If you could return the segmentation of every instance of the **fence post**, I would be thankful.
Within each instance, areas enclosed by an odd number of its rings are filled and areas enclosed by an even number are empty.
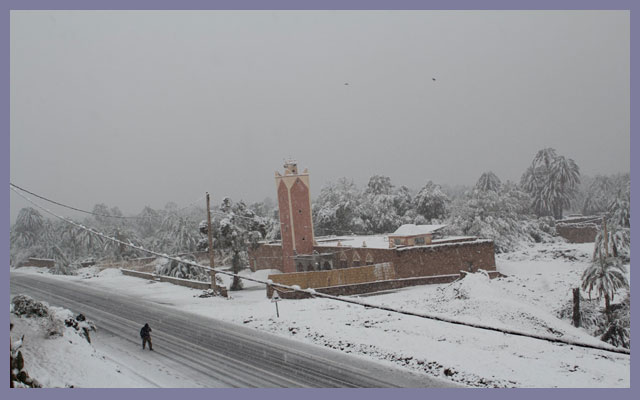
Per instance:
[[[580,308],[580,289],[578,288],[574,288],[573,291],[573,325],[576,327],[580,327],[581,323]]]

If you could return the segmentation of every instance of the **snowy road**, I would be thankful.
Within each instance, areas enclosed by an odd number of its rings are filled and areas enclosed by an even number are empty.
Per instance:
[[[47,276],[16,274],[12,273],[10,282],[11,294],[22,293],[87,316],[98,324],[98,332],[95,336],[96,347],[109,347],[109,353],[130,373],[138,374],[148,380],[150,386],[184,386],[186,380],[194,386],[207,387],[452,387],[451,383],[426,376],[414,374],[328,349],[293,341],[237,325],[193,314],[187,311],[179,312],[160,304],[104,290],[91,285],[65,281]],[[153,327],[154,352],[142,352],[138,331],[146,321]],[[149,370],[131,367],[140,364],[140,358],[149,363]],[[159,372],[157,365],[165,366]]]

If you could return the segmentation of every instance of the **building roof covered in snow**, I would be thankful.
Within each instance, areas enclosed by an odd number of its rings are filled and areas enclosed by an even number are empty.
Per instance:
[[[408,224],[404,224],[398,228],[395,232],[388,235],[392,237],[397,236],[411,236],[420,235],[431,234],[445,227],[447,225],[422,225]]]
[[[338,245],[346,247],[362,248],[385,249],[389,248],[389,235],[356,235],[352,236],[342,236],[320,237],[316,238],[316,247],[334,247]],[[433,240],[430,244],[434,245],[462,241],[473,241],[478,239],[473,236],[451,236],[445,238]],[[413,247],[411,246],[400,246],[403,247]]]
[[[388,237],[384,235],[366,235],[362,236],[342,236],[323,238],[316,238],[317,246],[321,246],[332,247],[337,246],[340,242],[340,246],[353,247],[385,248],[389,248],[389,244]]]

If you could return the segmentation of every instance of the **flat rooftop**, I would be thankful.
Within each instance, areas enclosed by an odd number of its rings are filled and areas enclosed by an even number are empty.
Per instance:
[[[316,238],[317,246],[320,247],[336,247],[339,241],[341,246],[359,248],[364,248],[366,243],[366,248],[383,249],[389,249],[389,235],[355,235],[353,236],[342,236],[320,237]],[[431,245],[435,245],[452,241],[476,240],[477,238],[473,236],[450,236],[433,240]],[[396,246],[399,248],[418,247],[416,246]]]

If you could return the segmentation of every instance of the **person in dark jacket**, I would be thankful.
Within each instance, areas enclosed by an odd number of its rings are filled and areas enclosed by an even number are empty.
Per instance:
[[[145,348],[145,346],[148,341],[150,351],[153,351],[150,333],[152,330],[149,325],[150,324],[146,323],[140,332],[140,335],[143,341],[142,343],[143,351]]]

